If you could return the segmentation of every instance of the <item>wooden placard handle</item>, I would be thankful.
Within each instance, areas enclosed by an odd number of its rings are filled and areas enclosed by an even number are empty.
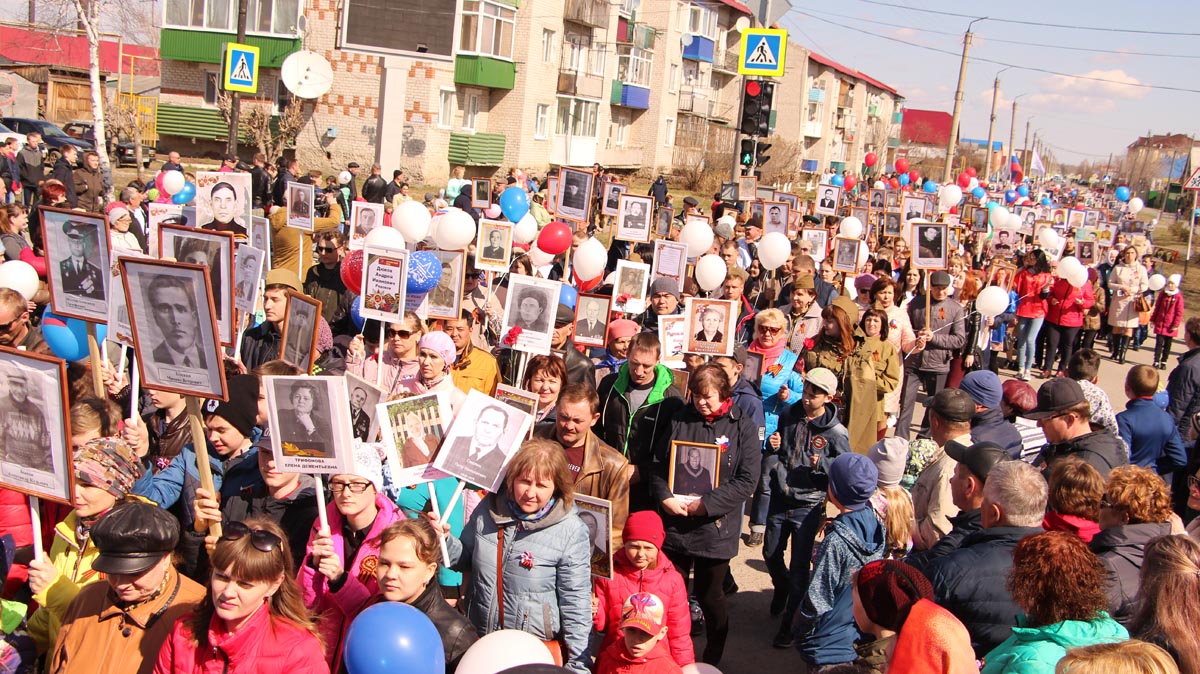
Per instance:
[[[201,409],[199,399],[194,396],[186,396],[186,408],[197,464],[201,487],[216,497],[217,493],[215,488],[210,463],[206,437],[203,426]],[[198,531],[206,530],[219,538],[222,532],[220,521],[206,523],[197,518],[196,525]]]

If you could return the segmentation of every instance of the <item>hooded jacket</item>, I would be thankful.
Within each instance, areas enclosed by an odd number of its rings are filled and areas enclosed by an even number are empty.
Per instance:
[[[674,414],[684,407],[682,392],[675,386],[670,369],[660,363],[655,368],[655,378],[648,397],[641,407],[635,410],[631,409],[628,393],[631,386],[627,361],[614,373],[604,378],[598,387],[601,415],[599,422],[593,430],[602,440],[627,457],[641,475],[642,485],[632,487],[631,500],[644,504],[648,493],[645,488],[653,459],[653,449],[670,431],[670,422]]]
[[[1171,525],[1167,523],[1139,523],[1116,526],[1101,530],[1089,543],[1089,547],[1103,561],[1108,577],[1105,590],[1109,598],[1109,614],[1124,625],[1131,619],[1139,587],[1139,574],[1143,563],[1145,547],[1152,539],[1171,534]]]
[[[771,467],[771,493],[773,498],[783,499],[782,503],[799,507],[813,507],[825,499],[828,483],[827,470],[836,457],[850,451],[848,430],[841,424],[837,405],[827,403],[822,414],[815,419],[807,420],[802,404],[795,404],[781,416],[779,430],[782,442],[776,453],[780,460]],[[810,459],[813,455],[819,456],[816,466]]]
[[[992,442],[999,445],[1007,451],[1010,456],[1018,456],[1023,448],[1021,433],[1014,425],[1006,421],[1001,410],[988,408],[976,413],[971,420],[971,438],[973,442]]]
[[[1094,303],[1094,297],[1091,283],[1085,283],[1081,288],[1075,288],[1065,279],[1058,279],[1052,286],[1047,303],[1046,322],[1065,327],[1082,327],[1085,315]]]
[[[886,535],[882,524],[869,506],[858,510],[841,513],[832,520],[815,558],[812,576],[801,610],[810,621],[833,609],[837,595],[845,586],[849,585],[852,574],[867,563],[882,558],[886,545]]]
[[[1169,294],[1165,291],[1160,291],[1154,305],[1150,320],[1156,335],[1173,338],[1177,336],[1184,317],[1184,302],[1182,293]]]
[[[77,196],[77,207],[93,213],[101,213],[105,202],[105,197],[103,185],[103,179],[99,169],[90,169],[84,164],[74,171],[75,189]]]
[[[1047,531],[1064,531],[1077,535],[1084,543],[1090,543],[1100,531],[1098,523],[1079,516],[1060,513],[1053,511],[1048,511],[1043,519],[1042,528]]]
[[[1093,430],[1093,431],[1064,442],[1048,444],[1043,448],[1035,460],[1034,465],[1043,469],[1044,474],[1048,476],[1051,463],[1060,458],[1070,455],[1077,456],[1097,469],[1103,479],[1107,480],[1110,470],[1128,463],[1126,449],[1118,437],[1105,430]]]
[[[596,674],[683,674],[680,666],[672,657],[664,646],[662,641],[656,643],[647,655],[641,658],[633,658],[628,653],[622,639],[603,649],[597,661]]]
[[[201,646],[193,634],[188,615],[177,621],[159,653],[153,674],[264,674],[270,672],[292,674],[329,674],[329,668],[319,639],[303,627],[281,618],[273,617],[264,605],[234,632],[225,632],[219,618],[214,615],[208,629],[207,643]]]
[[[655,567],[642,570],[636,569],[622,548],[617,548],[614,554],[614,570],[612,579],[596,577],[593,582],[593,591],[597,599],[597,609],[593,617],[594,630],[605,634],[599,650],[603,651],[613,644],[624,644],[619,627],[624,601],[633,594],[643,592],[652,593],[661,599],[666,609],[665,615],[668,631],[665,640],[673,660],[681,666],[695,662],[693,643],[690,634],[691,624],[687,589],[683,578],[665,554],[660,553]]]
[[[984,657],[985,663],[980,674],[1054,674],[1057,664],[1066,654],[1067,650],[1078,647],[1129,640],[1129,635],[1126,629],[1106,614],[1102,613],[1095,618],[1087,621],[1070,620],[1039,627],[1025,627],[1025,616],[1020,616],[1009,637]]]
[[[76,167],[63,156],[61,154],[54,164],[48,178],[58,180],[65,186],[66,208],[74,208],[78,206],[79,200],[76,190],[75,178],[74,174]]]
[[[1130,448],[1130,463],[1155,470],[1162,476],[1185,467],[1188,463],[1187,451],[1173,418],[1148,398],[1138,398],[1128,402],[1125,410],[1115,415],[1120,437]]]
[[[18,165],[20,180],[25,187],[36,188],[45,180],[44,158],[41,149],[27,144],[16,154],[16,160]]]

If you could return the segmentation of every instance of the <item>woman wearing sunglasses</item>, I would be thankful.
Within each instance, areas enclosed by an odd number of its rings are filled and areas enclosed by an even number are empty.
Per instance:
[[[268,672],[286,672],[290,674],[328,674],[330,670],[320,638],[291,575],[291,556],[283,530],[270,519],[257,517],[227,524],[210,557],[212,570],[208,594],[196,612],[178,620],[158,655],[154,674],[199,674],[203,672],[221,671],[233,674]]]
[[[428,329],[423,321],[415,312],[406,311],[401,321],[386,324],[384,332],[384,342],[372,353],[368,351],[363,336],[369,334],[373,337],[378,335],[379,323],[373,320],[368,322],[363,333],[355,336],[347,347],[346,370],[371,382],[376,381],[378,369],[382,367],[382,388],[386,391],[388,399],[400,394],[417,393],[419,371],[418,342]]]
[[[319,617],[318,626],[330,665],[339,662],[345,634],[355,612],[351,607],[361,604],[361,597],[379,594],[375,575],[379,552],[379,536],[384,529],[405,517],[382,491],[383,478],[381,462],[373,445],[358,445],[354,457],[355,473],[331,475],[328,486],[333,498],[327,507],[328,531],[321,530],[319,520],[313,524],[306,555],[296,578],[306,607]]]

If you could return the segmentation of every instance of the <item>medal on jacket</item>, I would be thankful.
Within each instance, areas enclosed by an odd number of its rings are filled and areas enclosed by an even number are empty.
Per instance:
[[[521,553],[519,561],[520,566],[526,569],[532,569],[534,566],[534,558],[532,552],[529,551],[525,551]]]

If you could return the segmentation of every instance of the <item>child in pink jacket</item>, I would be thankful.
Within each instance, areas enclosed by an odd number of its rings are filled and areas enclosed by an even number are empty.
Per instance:
[[[1172,344],[1182,323],[1184,314],[1184,299],[1179,290],[1180,274],[1173,274],[1168,278],[1167,283],[1156,299],[1150,321],[1156,337],[1154,359],[1154,367],[1165,371],[1167,361],[1171,353]]]

